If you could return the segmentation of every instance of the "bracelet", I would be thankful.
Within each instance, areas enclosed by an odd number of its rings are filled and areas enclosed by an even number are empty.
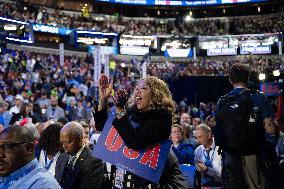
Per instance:
[[[126,111],[121,111],[117,113],[116,112],[116,116],[124,117],[122,116],[126,115]]]

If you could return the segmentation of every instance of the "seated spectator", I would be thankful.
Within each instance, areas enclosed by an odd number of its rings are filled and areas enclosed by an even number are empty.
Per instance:
[[[15,105],[11,108],[9,112],[10,112],[11,116],[12,115],[19,113],[22,105],[23,99],[24,98],[20,95],[16,95],[15,98]]]
[[[187,105],[187,98],[185,96],[180,102],[179,106],[183,106],[186,107]]]
[[[31,114],[33,106],[32,104],[28,103],[29,104],[24,104],[22,105],[19,113],[13,115],[11,119],[9,124],[12,125],[16,123],[18,121],[20,121],[24,119],[25,118],[30,118],[32,119],[32,123],[36,123],[37,121],[37,119]]]
[[[76,109],[75,107],[75,103],[74,99],[71,99],[69,105],[66,106],[65,110],[66,118],[70,121],[74,120],[73,119],[74,116],[75,118],[75,113]]]
[[[68,119],[64,117],[62,117],[58,119],[57,122],[62,128],[65,124],[69,123],[68,122]]]
[[[187,125],[190,126],[191,124],[191,116],[187,113],[182,113],[180,117],[180,125],[183,127]]]
[[[198,125],[202,123],[201,119],[198,117],[196,117],[192,119],[192,126],[194,130]]]
[[[54,119],[54,120],[58,120],[60,118],[65,116],[64,114],[64,110],[60,107],[58,106],[58,102],[57,97],[53,96],[51,96],[50,99],[51,99],[50,102],[51,103],[49,107],[47,109],[45,113],[45,116],[47,120]]]
[[[75,108],[75,112],[74,112],[72,120],[77,121],[88,121],[90,120],[92,115],[87,112],[87,111],[83,106],[83,104],[82,99],[78,99],[77,102],[77,107]]]
[[[178,160],[179,164],[189,164],[193,165],[194,163],[194,155],[193,146],[189,144],[184,143],[183,141],[184,135],[182,127],[179,125],[175,124],[172,126],[171,133],[171,137],[170,137],[173,143],[172,148],[172,149],[176,156]]]
[[[197,170],[201,172],[201,186],[215,187],[219,187],[222,186],[221,172],[222,168],[221,163],[221,155],[218,154],[218,151],[219,147],[215,145],[214,139],[212,133],[211,128],[205,124],[201,124],[196,128],[195,135],[200,146],[196,148],[195,153],[195,163]]]
[[[10,126],[0,133],[0,172],[0,188],[19,189],[19,188],[24,189],[61,189],[55,178],[44,169],[34,157],[34,139],[33,135],[29,129],[25,127],[15,126]]]
[[[56,164],[55,177],[60,184],[63,189],[100,189],[102,184],[104,171],[102,161],[95,158],[91,155],[91,151],[85,144],[83,140],[83,136],[84,132],[83,128],[80,123],[74,122],[69,122],[61,129],[60,136],[60,141],[63,145],[64,153],[60,155],[58,159]]]
[[[198,145],[196,138],[194,136],[194,131],[192,126],[185,126],[184,128],[183,126],[184,136],[185,137],[183,142],[190,145],[195,149]]]
[[[0,124],[2,128],[3,129],[7,128],[9,125],[10,120],[12,116],[9,112],[8,110],[7,112],[8,104],[8,103],[4,101],[0,101]]]
[[[61,151],[60,151],[62,147],[60,143],[60,134],[61,126],[58,124],[50,124],[41,134],[41,136],[39,142],[37,147],[36,145],[36,151],[35,155],[41,165],[49,172],[54,176],[55,174],[55,168],[57,160],[61,153]]]
[[[79,122],[82,126],[84,131],[83,138],[83,140],[86,145],[86,146],[92,150],[93,150],[94,146],[95,145],[91,144],[90,139],[90,128],[89,124],[85,123],[87,122],[82,121],[80,122]]]
[[[42,123],[44,120],[42,113],[42,110],[39,105],[34,103],[33,106],[31,114],[36,120],[35,122],[38,123]]]
[[[96,126],[94,118],[92,118],[89,123],[90,127],[91,127],[90,130],[90,143],[93,145],[95,145],[97,142],[99,138],[101,132],[97,130],[96,131]]]
[[[37,104],[41,107],[39,108],[47,109],[49,107],[50,103],[50,99],[48,99],[47,95],[48,97],[47,91],[43,91],[41,94],[41,97],[37,99]]]
[[[210,116],[207,116],[205,120],[205,124],[209,126],[211,128],[215,126],[216,122],[216,118],[214,116],[208,115]]]

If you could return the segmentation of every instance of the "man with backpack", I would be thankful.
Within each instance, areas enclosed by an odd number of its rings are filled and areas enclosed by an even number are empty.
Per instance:
[[[249,70],[247,66],[240,64],[234,64],[229,73],[229,79],[234,88],[231,92],[226,95],[221,97],[218,102],[216,114],[216,125],[213,129],[216,145],[220,147],[222,155],[222,177],[225,189],[262,189],[266,187],[266,182],[262,165],[265,142],[265,128],[271,126],[273,114],[272,108],[265,95],[256,91],[248,90],[247,85],[249,74]]]

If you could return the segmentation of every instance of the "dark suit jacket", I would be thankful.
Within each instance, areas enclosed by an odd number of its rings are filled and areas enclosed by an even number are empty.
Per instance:
[[[77,114],[78,110],[78,108],[75,108],[75,110],[72,117],[72,120],[83,121],[87,122],[88,123],[91,119],[91,115],[92,117],[91,113],[87,112],[87,111],[84,107],[81,112],[81,116],[80,118]]]
[[[97,159],[91,155],[91,151],[89,148],[85,147],[76,162],[74,166],[74,174],[72,174],[72,178],[70,178],[66,181],[68,185],[65,189],[100,189],[103,179],[104,173],[103,164],[101,160]],[[59,184],[63,183],[62,182],[63,174],[68,162],[69,156],[68,154],[64,153],[60,155],[57,161],[56,166],[55,173],[55,177]]]

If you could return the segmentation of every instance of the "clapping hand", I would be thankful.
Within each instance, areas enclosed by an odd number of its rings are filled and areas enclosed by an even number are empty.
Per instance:
[[[104,74],[101,74],[99,80],[99,97],[100,99],[99,110],[103,109],[106,105],[106,102],[110,95],[112,91],[113,87],[113,82],[109,80],[108,76]]]
[[[116,107],[123,109],[124,109],[126,103],[128,99],[128,94],[126,90],[124,89],[122,90],[118,90],[117,93],[116,103]]]
[[[203,171],[205,171],[209,168],[203,163],[200,162],[196,164],[197,169],[202,172]]]

